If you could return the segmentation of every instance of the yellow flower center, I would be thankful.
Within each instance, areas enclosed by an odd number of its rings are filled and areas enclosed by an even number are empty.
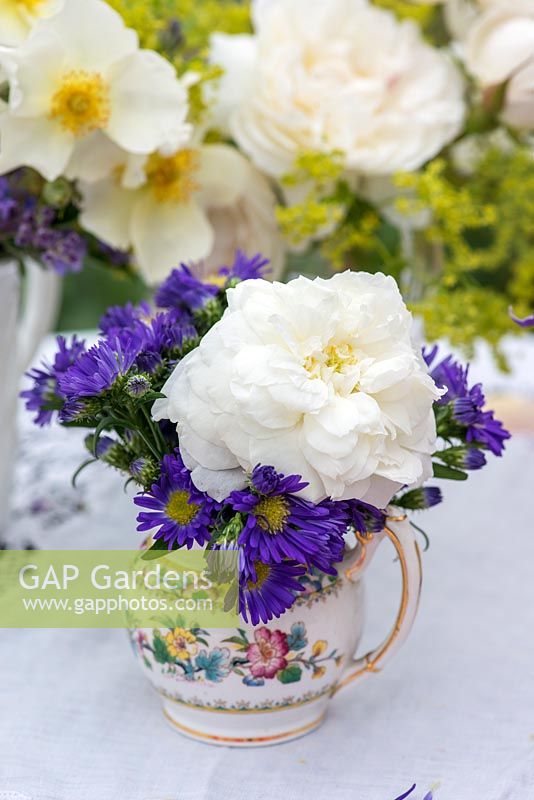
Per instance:
[[[182,628],[175,628],[174,631],[170,631],[165,638],[170,654],[175,657],[181,660],[185,660],[196,654],[198,648],[195,635],[189,631]]]
[[[64,74],[59,87],[52,98],[50,117],[59,121],[64,129],[71,132],[76,136],[83,136],[95,130],[105,127],[109,119],[110,113],[109,87],[99,73],[90,73],[83,70],[75,70]]]
[[[192,521],[198,512],[200,507],[198,504],[191,503],[189,492],[185,490],[177,490],[171,493],[169,500],[165,508],[166,515],[181,525],[187,525]]]
[[[265,582],[268,578],[270,574],[270,569],[269,565],[256,561],[254,564],[257,579],[255,583],[250,579],[247,584],[249,590],[260,588]]]
[[[254,509],[254,514],[257,518],[260,527],[272,534],[278,533],[282,531],[289,515],[289,505],[286,499],[280,496],[274,496],[261,499]]]
[[[43,0],[16,0],[12,0],[12,4],[16,7],[21,7],[25,10],[30,13],[35,13],[41,4],[42,6]]]
[[[339,344],[330,344],[322,351],[313,354],[307,357],[304,362],[304,367],[310,374],[312,378],[317,378],[322,377],[322,370],[325,368],[334,373],[343,373],[346,367],[355,365],[357,361],[353,346],[349,343],[343,343]]]
[[[145,169],[147,182],[158,202],[171,202],[185,204],[200,187],[194,176],[200,168],[200,161],[198,151],[191,149],[183,149],[170,156],[162,156],[158,152],[149,156]]]
[[[228,280],[228,275],[221,275],[217,273],[209,273],[203,280],[204,283],[216,286],[222,288],[225,286]]]

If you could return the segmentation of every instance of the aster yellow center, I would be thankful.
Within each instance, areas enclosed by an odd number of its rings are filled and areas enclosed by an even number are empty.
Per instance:
[[[147,182],[158,202],[171,202],[183,204],[187,203],[192,195],[201,187],[195,178],[200,166],[200,161],[198,151],[191,149],[183,149],[170,156],[163,156],[158,153],[152,154],[149,158],[145,167]]]
[[[269,565],[256,561],[254,564],[256,575],[256,581],[248,580],[247,585],[248,589],[251,590],[259,588],[263,585],[268,578],[270,574],[270,569]]]
[[[93,73],[82,70],[73,70],[63,75],[59,87],[53,96],[50,111],[50,117],[59,121],[62,127],[76,136],[83,136],[95,130],[105,127],[109,120],[110,112],[109,89],[107,84],[99,73]]]
[[[203,280],[204,283],[216,286],[221,288],[225,287],[228,280],[228,276],[223,274],[223,275],[216,273],[209,273]]]
[[[261,499],[254,509],[254,513],[257,518],[260,527],[272,534],[278,533],[282,531],[289,516],[289,505],[286,499],[280,496],[274,496]]]
[[[191,503],[189,492],[185,490],[177,490],[172,492],[165,508],[165,514],[180,525],[187,525],[194,519],[200,508],[199,504]]]

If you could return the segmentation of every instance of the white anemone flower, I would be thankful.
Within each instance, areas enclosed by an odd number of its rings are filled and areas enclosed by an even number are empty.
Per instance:
[[[171,154],[156,152],[144,158],[130,157],[102,147],[99,162],[108,166],[108,177],[95,182],[81,181],[82,205],[81,223],[85,228],[114,247],[125,249],[132,247],[141,274],[149,284],[158,284],[180,263],[204,261],[203,272],[204,277],[221,264],[232,263],[236,247],[251,253],[260,251],[271,260],[275,278],[282,269],[283,251],[275,220],[275,198],[267,182],[237,150],[225,145],[188,145]],[[85,176],[92,170],[89,157],[80,167]]]
[[[27,37],[36,21],[41,18],[49,17],[58,11],[64,5],[64,0],[1,0],[0,5],[0,45],[19,46]]]
[[[129,152],[146,154],[166,145],[175,147],[189,135],[189,126],[185,123],[188,107],[186,87],[177,79],[173,66],[155,52],[139,50],[136,32],[126,28],[121,17],[101,0],[78,0],[67,2],[55,16],[37,21],[26,41],[18,48],[0,48],[0,64],[6,72],[10,87],[9,110],[0,117],[0,173],[24,166],[34,167],[47,179],[52,180],[65,173],[70,164],[70,171],[76,173],[76,155],[81,143],[98,135],[104,136]]]
[[[432,475],[431,457],[437,443],[433,403],[443,392],[436,388],[413,337],[412,319],[391,276],[348,271],[326,280],[300,277],[285,284],[254,279],[245,281],[227,292],[228,309],[194,349],[177,366],[162,389],[164,396],[153,405],[154,420],[168,419],[177,424],[181,454],[196,486],[219,501],[246,484],[246,478],[257,464],[270,465],[287,475],[300,475],[308,484],[301,495],[315,503],[324,499],[360,499],[383,508],[402,485],[417,485]]]

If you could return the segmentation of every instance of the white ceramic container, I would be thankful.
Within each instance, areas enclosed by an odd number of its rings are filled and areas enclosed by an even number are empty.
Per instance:
[[[189,630],[178,628],[171,630],[138,629],[129,632],[140,664],[162,701],[165,717],[174,729],[187,736],[212,744],[247,747],[276,744],[294,739],[316,729],[324,719],[331,697],[352,681],[379,671],[403,643],[415,619],[421,587],[421,563],[412,528],[404,515],[392,511],[383,532],[358,537],[358,543],[340,566],[338,578],[310,578],[308,590],[282,618],[255,627],[245,624],[235,629]],[[365,610],[362,576],[377,546],[387,538],[394,544],[402,572],[402,597],[395,625],[386,640],[374,650],[360,657],[354,657],[364,626]]]
[[[28,258],[25,264],[25,280],[21,278],[19,266],[14,260],[0,259],[0,533],[6,524],[11,490],[11,479],[16,440],[16,416],[17,400],[22,374],[27,368],[43,335],[51,329],[56,317],[60,296],[60,279],[55,273],[45,270]]]

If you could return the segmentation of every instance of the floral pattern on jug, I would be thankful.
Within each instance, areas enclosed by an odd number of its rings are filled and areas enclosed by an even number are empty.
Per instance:
[[[152,669],[158,664],[163,674],[181,680],[220,683],[232,673],[240,677],[245,685],[251,687],[263,686],[267,681],[276,679],[284,684],[300,682],[304,672],[308,671],[313,679],[322,678],[326,673],[328,664],[333,662],[338,667],[344,659],[335,648],[329,650],[328,643],[325,639],[317,639],[310,647],[305,622],[299,621],[293,623],[289,632],[265,627],[259,627],[249,632],[242,628],[237,628],[235,634],[222,640],[223,647],[209,647],[210,632],[201,628],[187,629],[176,627],[165,632],[155,628],[150,638],[144,631],[132,632],[132,642],[147,668]]]

